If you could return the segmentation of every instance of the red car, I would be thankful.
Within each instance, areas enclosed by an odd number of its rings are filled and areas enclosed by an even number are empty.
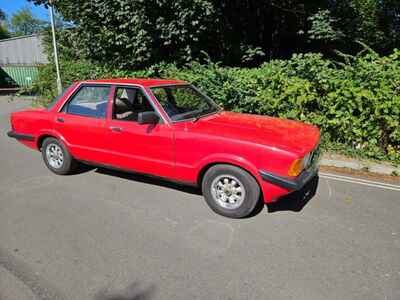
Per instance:
[[[114,79],[110,80],[93,80],[74,83],[44,109],[31,109],[11,113],[11,131],[7,134],[29,147],[41,151],[45,163],[50,170],[57,174],[68,174],[78,166],[78,162],[153,175],[182,183],[200,186],[207,203],[215,212],[228,217],[238,218],[248,216],[260,201],[267,203],[274,202],[280,197],[301,188],[318,174],[316,163],[320,134],[316,127],[299,122],[263,116],[236,113],[221,110],[213,101],[193,86],[183,81],[146,79]]]

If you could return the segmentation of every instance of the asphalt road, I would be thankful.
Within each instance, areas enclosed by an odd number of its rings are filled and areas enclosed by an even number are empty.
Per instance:
[[[298,300],[329,299],[367,299],[400,300],[400,192],[320,178],[316,195],[298,212],[295,198],[263,210],[256,216],[242,220],[232,220],[214,214],[196,191],[142,177],[94,169],[72,176],[56,176],[46,169],[39,153],[31,150],[6,136],[8,128],[8,113],[30,104],[22,101],[8,102],[4,97],[0,101],[0,299],[72,299],[119,300],[150,299],[294,299]]]

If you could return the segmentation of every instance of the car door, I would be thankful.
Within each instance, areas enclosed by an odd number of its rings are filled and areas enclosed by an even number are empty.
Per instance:
[[[82,84],[70,97],[64,105],[60,112],[56,113],[54,123],[55,130],[61,135],[68,146],[73,156],[80,160],[102,163],[106,161],[107,154],[104,148],[106,141],[108,131],[106,128],[106,121],[107,109],[111,93],[111,85]]]
[[[112,111],[109,115],[108,124],[107,148],[109,151],[110,164],[122,168],[132,170],[137,172],[172,178],[174,174],[174,157],[173,130],[170,125],[160,120],[159,124],[139,124],[137,120],[139,113],[149,111],[157,112],[154,105],[149,101],[142,88],[129,86],[115,86],[112,107]]]

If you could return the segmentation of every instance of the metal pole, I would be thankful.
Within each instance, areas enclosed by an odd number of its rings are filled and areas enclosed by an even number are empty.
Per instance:
[[[54,52],[54,58],[56,67],[57,79],[57,85],[58,93],[61,94],[62,90],[61,78],[60,73],[59,65],[57,48],[55,31],[54,12],[53,6],[50,0],[50,15],[52,32],[52,36]]]

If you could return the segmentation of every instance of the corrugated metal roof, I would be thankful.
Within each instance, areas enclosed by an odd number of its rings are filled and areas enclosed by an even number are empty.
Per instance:
[[[42,42],[42,36],[35,34],[31,35],[18,37],[0,40],[0,65],[4,66],[7,65],[32,65],[48,63],[47,57],[44,52],[44,48]]]

